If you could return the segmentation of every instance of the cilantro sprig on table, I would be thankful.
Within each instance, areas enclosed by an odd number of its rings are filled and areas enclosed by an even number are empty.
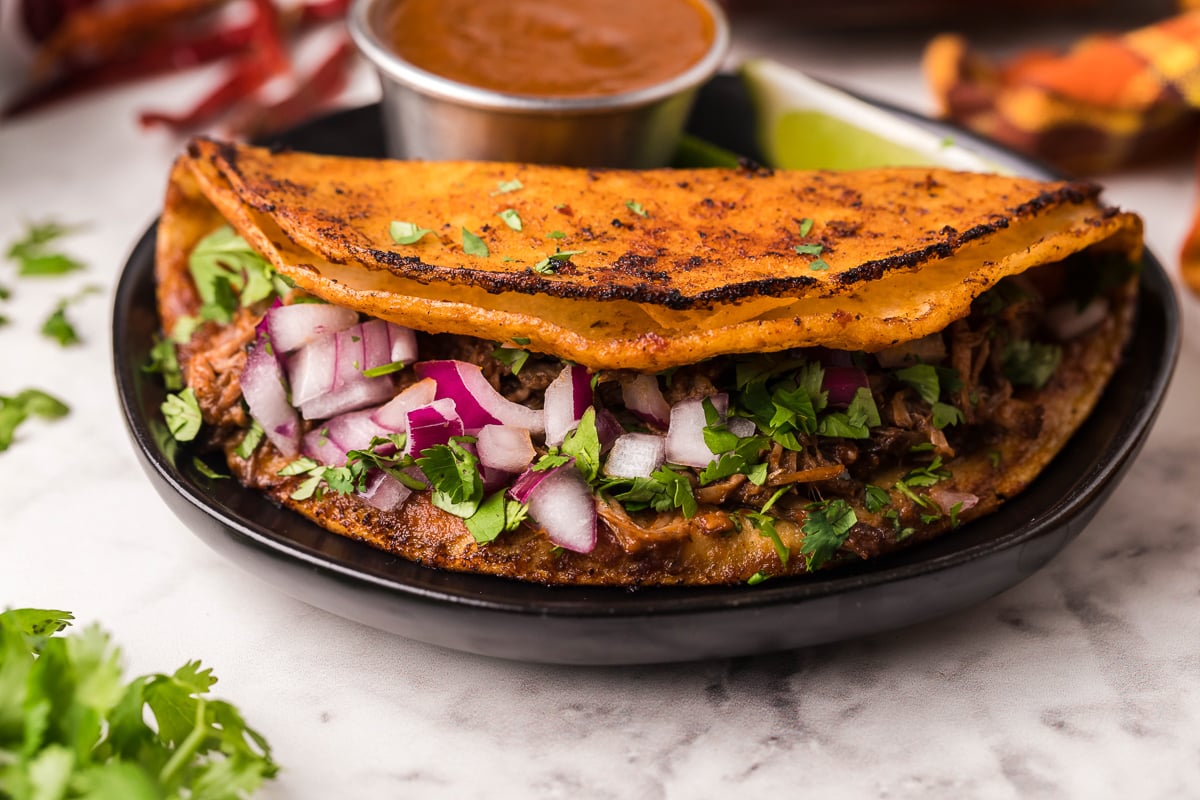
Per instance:
[[[144,800],[187,797],[193,800],[217,800],[246,797],[278,772],[268,743],[260,733],[249,726],[235,706],[209,695],[216,677],[198,661],[191,661],[169,674],[149,674],[125,681],[119,652],[106,632],[94,626],[66,635],[59,635],[74,619],[67,611],[17,609],[0,612],[0,796],[18,798],[88,797],[97,800]]]
[[[69,407],[59,399],[41,390],[31,388],[23,390],[14,396],[0,396],[0,452],[7,450],[13,442],[17,428],[30,418],[38,418],[46,420],[60,419],[69,413]]]

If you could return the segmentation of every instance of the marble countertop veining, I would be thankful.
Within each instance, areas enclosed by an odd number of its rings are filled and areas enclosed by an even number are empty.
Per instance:
[[[50,217],[89,225],[66,245],[90,264],[86,273],[57,281],[23,280],[3,311],[12,321],[0,334],[0,394],[36,384],[70,401],[74,413],[59,424],[28,423],[0,462],[0,605],[73,609],[82,624],[98,620],[122,643],[131,673],[168,670],[199,656],[221,676],[215,693],[233,701],[270,740],[284,771],[263,798],[680,798],[801,794],[816,797],[921,798],[1179,798],[1200,796],[1200,437],[1195,398],[1200,396],[1200,346],[1195,299],[1181,298],[1187,331],[1177,377],[1145,450],[1091,526],[1042,572],[988,602],[934,621],[865,639],[755,658],[633,668],[574,668],[512,663],[457,653],[387,635],[298,603],[205,547],[166,509],[140,471],[120,420],[111,377],[108,335],[111,294],[128,251],[155,215],[178,141],[136,129],[137,110],[167,103],[183,105],[216,74],[206,70],[120,89],[0,126],[0,243],[16,239],[24,221]],[[733,59],[764,54],[908,107],[929,109],[917,66],[922,38],[898,36],[856,43],[832,37],[799,38],[756,22],[737,32]],[[1108,179],[1109,199],[1146,215],[1148,241],[1172,272],[1195,198],[1192,162],[1179,160]],[[71,309],[85,344],[66,351],[36,334],[42,319],[60,298],[90,282],[106,290]],[[374,80],[363,70],[346,96],[352,105],[375,97]]]

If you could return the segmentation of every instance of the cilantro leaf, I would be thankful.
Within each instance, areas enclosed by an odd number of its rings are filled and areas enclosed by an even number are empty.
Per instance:
[[[633,200],[628,200],[625,204],[627,208],[635,214],[642,217],[648,217],[648,213],[642,204]]]
[[[242,459],[249,459],[264,437],[265,432],[261,425],[256,420],[252,420],[252,424],[246,431],[235,450],[235,454]]]
[[[786,567],[790,557],[790,549],[783,542],[776,528],[775,519],[767,514],[759,511],[746,511],[742,514],[749,520],[756,529],[759,535],[769,539],[782,565]]]
[[[426,235],[435,232],[431,229],[425,228],[419,226],[414,223],[405,221],[391,221],[389,228],[389,234],[395,243],[405,245],[413,244],[417,242]]]
[[[406,365],[403,361],[396,361],[367,369],[362,371],[363,376],[369,378],[373,378],[395,373],[404,369]]]
[[[463,447],[462,442],[457,438],[444,445],[439,445],[423,450],[414,461],[429,481],[432,489],[431,501],[437,507],[451,514],[467,519],[475,513],[483,499],[483,487],[476,457]]]
[[[44,391],[33,389],[26,389],[14,396],[0,396],[0,452],[7,450],[11,446],[17,428],[31,416],[47,420],[59,419],[70,412],[66,404]]]
[[[585,410],[576,428],[568,433],[560,449],[562,453],[575,459],[575,466],[583,477],[590,483],[596,480],[600,467],[600,452],[601,448],[596,425],[596,412],[593,405]]]
[[[801,547],[801,553],[805,556],[807,569],[811,571],[825,564],[844,543],[848,537],[850,531],[858,521],[855,511],[842,499],[836,499],[808,506],[802,530],[805,534]]]
[[[193,441],[198,434],[203,420],[194,391],[191,386],[178,393],[168,394],[160,408],[172,436],[176,441],[183,442]]]
[[[57,276],[84,269],[84,265],[76,259],[62,253],[49,251],[47,245],[59,238],[78,230],[78,226],[67,226],[52,221],[30,226],[24,238],[13,243],[6,253],[8,259],[17,263],[19,276]]]
[[[196,660],[169,674],[150,674],[125,682],[119,653],[108,634],[95,626],[59,636],[73,616],[62,611],[19,609],[0,613],[0,749],[0,794],[20,786],[32,796],[82,796],[136,800],[171,797],[216,798],[245,797],[277,772],[267,741],[244,720],[233,705],[206,696],[217,679]]]
[[[920,397],[931,405],[939,400],[941,391],[939,377],[936,367],[922,363],[900,369],[895,372],[897,378],[915,390]]]
[[[522,183],[518,178],[506,181],[502,181],[497,184],[497,190],[491,193],[492,196],[514,192],[524,188]]]
[[[939,402],[935,402],[932,407],[932,424],[937,429],[942,429],[950,425],[954,425],[964,422],[964,417],[963,412],[955,406],[945,403]]]
[[[225,479],[231,478],[226,474],[218,473],[205,462],[197,456],[193,456],[192,466],[203,476],[212,480]]]
[[[501,490],[489,496],[482,502],[476,512],[465,520],[466,526],[478,544],[485,544],[495,540],[501,533],[515,530],[526,519],[528,512],[527,505],[507,498],[505,490]]]
[[[462,227],[461,231],[463,251],[469,255],[486,259],[489,255],[489,251],[486,243],[482,238],[468,230],[466,227]]]
[[[499,346],[493,350],[492,356],[507,366],[513,375],[518,375],[530,356],[528,351],[516,348]],[[524,345],[530,342],[526,339]]]
[[[60,303],[44,322],[41,329],[42,335],[54,340],[61,346],[65,347],[76,344],[82,341],[73,326],[65,315],[66,303]]]
[[[599,489],[612,493],[613,498],[621,503],[630,511],[644,510],[648,508],[662,512],[678,509],[689,519],[697,513],[698,507],[691,485],[686,476],[665,465],[651,474],[650,478],[612,478],[601,481]]]
[[[1059,365],[1062,355],[1062,348],[1054,344],[1035,343],[1027,340],[1018,339],[1010,342],[1005,346],[1002,357],[1002,369],[1005,375],[1015,386],[1030,386],[1036,389],[1042,388],[1049,380]]]
[[[813,228],[814,220],[810,218],[803,218],[799,224],[799,235],[802,237],[807,237]]]
[[[183,388],[183,381],[175,344],[170,338],[156,338],[155,343],[149,353],[147,363],[140,367],[143,373],[152,374],[156,373],[161,375],[165,388],[169,391],[178,391]]]
[[[815,243],[811,244],[801,244],[794,247],[795,252],[800,255],[820,255],[823,251],[823,245]]]
[[[891,498],[887,491],[878,486],[868,484],[865,488],[865,505],[868,511],[872,513],[879,513],[891,503]]]
[[[266,299],[277,293],[276,275],[272,266],[229,226],[225,225],[200,240],[189,256],[188,267],[202,302],[199,315],[202,319],[228,323],[237,309]]]
[[[522,221],[517,211],[512,208],[506,208],[497,214],[505,223],[511,229],[519,232],[523,230],[523,226]]]
[[[584,250],[572,250],[564,251],[560,250],[555,253],[537,262],[533,267],[533,271],[543,274],[551,274],[555,272],[558,263],[569,260],[571,256],[584,253]]]

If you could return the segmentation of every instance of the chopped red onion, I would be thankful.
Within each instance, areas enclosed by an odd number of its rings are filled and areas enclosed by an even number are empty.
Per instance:
[[[729,417],[726,424],[729,431],[740,438],[745,438],[753,436],[757,433],[757,425],[751,420],[744,417]]]
[[[941,333],[934,333],[919,339],[914,340],[877,352],[875,356],[880,365],[886,369],[895,369],[920,363],[937,364],[944,360],[946,356],[946,349]]]
[[[405,428],[408,434],[404,454],[417,456],[424,450],[434,446],[447,444],[452,437],[461,436],[465,433],[464,426],[456,411],[455,400],[448,398],[441,398],[427,405],[407,411]]]
[[[317,303],[299,303],[291,305],[280,305],[269,310],[264,318],[276,351],[280,353],[288,353],[308,344],[325,335],[338,332],[354,326],[358,320],[358,314],[351,310],[333,305]]]
[[[625,407],[643,421],[659,430],[666,430],[669,425],[671,408],[660,389],[657,376],[642,374],[626,381],[622,381],[622,396]]]
[[[595,547],[597,536],[597,515],[593,496],[585,480],[572,465],[565,465],[552,471],[529,492],[528,499],[529,514],[546,532],[551,542],[567,550],[582,553],[591,552]]]
[[[383,438],[394,432],[375,422],[373,417],[377,409],[366,409],[364,410],[348,412],[331,418],[322,426],[322,430],[327,430],[329,437],[345,451],[367,449],[374,438]]]
[[[402,432],[406,430],[406,417],[408,412],[416,408],[429,405],[436,399],[437,384],[431,379],[423,379],[407,387],[386,404],[374,410],[372,418],[378,424],[393,431]]]
[[[303,454],[327,466],[341,466],[347,463],[347,452],[331,438],[325,428],[321,427],[310,431],[303,437],[301,450]]]
[[[300,406],[301,415],[307,420],[328,418],[340,414],[378,404],[390,398],[394,390],[392,382],[386,377],[371,379],[363,378],[355,382],[344,385],[339,389],[309,400]]]
[[[494,425],[486,425],[478,431],[477,447],[480,461],[486,467],[512,473],[519,473],[525,470],[536,456],[529,430],[510,426]]]
[[[327,334],[302,347],[287,360],[287,368],[291,389],[291,399],[293,404],[298,407],[333,390],[336,371],[336,334]]]
[[[584,412],[593,403],[593,392],[588,371],[584,366],[570,365],[565,368],[546,389],[544,397],[546,445],[557,446],[562,444],[567,434],[576,427]]]
[[[527,503],[530,494],[553,470],[536,471],[530,468],[519,475],[515,482],[510,486],[508,493],[511,498],[521,503]],[[573,460],[564,465],[565,466],[573,466]]]
[[[299,448],[299,428],[296,412],[288,402],[287,389],[283,372],[264,335],[250,351],[240,377],[240,385],[251,415],[262,427],[269,440],[285,457],[295,457]]]
[[[367,479],[367,483],[364,491],[357,494],[368,504],[382,511],[391,511],[398,507],[412,494],[412,490],[390,475],[381,471],[375,471]]]
[[[1058,304],[1047,310],[1045,318],[1046,325],[1054,334],[1059,341],[1069,341],[1087,332],[1102,322],[1109,315],[1109,304],[1106,298],[1096,297],[1080,310],[1074,300]]]
[[[629,433],[618,438],[614,443],[603,468],[604,474],[612,477],[631,478],[647,478],[664,463],[666,455],[666,445],[664,436],[639,433]]]
[[[483,487],[485,494],[490,495],[495,492],[508,485],[513,477],[514,473],[488,466],[480,462],[479,465],[479,471]]]
[[[828,404],[833,407],[845,407],[849,405],[859,388],[869,388],[869,380],[864,370],[854,367],[829,366],[825,369],[822,387],[828,394],[827,399]]]
[[[392,363],[391,353],[390,336],[387,323],[381,320],[370,320],[360,325],[363,350],[363,355],[360,372]]]
[[[601,453],[607,453],[619,437],[625,434],[625,430],[613,413],[607,409],[599,409],[596,414],[596,422],[597,434],[601,447]]]
[[[707,424],[702,399],[692,399],[679,402],[671,410],[670,422],[666,440],[666,459],[673,463],[699,468],[707,467],[714,459],[715,455],[704,441],[703,431]],[[711,397],[712,404],[723,420],[728,407],[728,396],[722,393]]]
[[[390,362],[400,362],[407,365],[415,363],[418,358],[418,351],[416,333],[411,329],[388,322],[387,326],[390,344]]]
[[[974,494],[949,490],[936,485],[929,490],[930,496],[946,514],[950,513],[954,506],[961,503],[960,512],[973,508],[979,503],[979,497]]]
[[[542,412],[507,400],[495,390],[483,375],[479,366],[461,361],[441,360],[416,363],[414,370],[419,377],[432,379],[436,382],[438,399],[447,398],[454,400],[460,416],[467,431],[472,433],[489,424],[501,424],[524,428],[537,434],[544,430],[544,416]]]

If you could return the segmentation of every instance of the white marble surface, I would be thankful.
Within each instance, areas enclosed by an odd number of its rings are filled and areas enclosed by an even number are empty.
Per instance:
[[[578,669],[503,662],[441,650],[365,628],[296,602],[209,550],[169,513],[142,475],[119,417],[110,371],[108,331],[111,294],[127,252],[156,214],[168,165],[181,142],[136,128],[135,111],[151,105],[183,104],[214,77],[205,71],[115,91],[0,127],[0,243],[16,238],[24,220],[50,217],[90,225],[67,245],[90,264],[86,274],[54,281],[15,281],[0,263],[0,281],[19,290],[0,310],[12,320],[0,333],[0,394],[38,385],[70,401],[74,413],[60,424],[27,423],[12,449],[0,455],[0,606],[46,606],[74,610],[81,623],[100,621],[123,643],[131,672],[169,670],[198,655],[219,674],[218,694],[234,701],[269,738],[284,771],[261,795],[268,798],[625,798],[771,796],[910,798],[1175,798],[1200,796],[1200,432],[1195,399],[1200,388],[1196,301],[1183,298],[1189,328],[1177,376],[1161,419],[1141,457],[1090,528],[1043,572],[989,602],[927,624],[858,641],[751,659],[622,669]],[[758,23],[738,30],[735,57],[764,53],[914,108],[928,107],[917,66],[923,36],[858,39],[795,35]],[[1110,199],[1145,213],[1150,244],[1173,271],[1194,198],[1191,162],[1183,160],[1110,179]],[[35,332],[58,299],[89,282],[106,289],[71,310],[86,344],[64,351]],[[351,104],[373,98],[375,84],[363,71],[346,98]],[[1000,48],[1033,39],[1011,33],[988,36]]]

